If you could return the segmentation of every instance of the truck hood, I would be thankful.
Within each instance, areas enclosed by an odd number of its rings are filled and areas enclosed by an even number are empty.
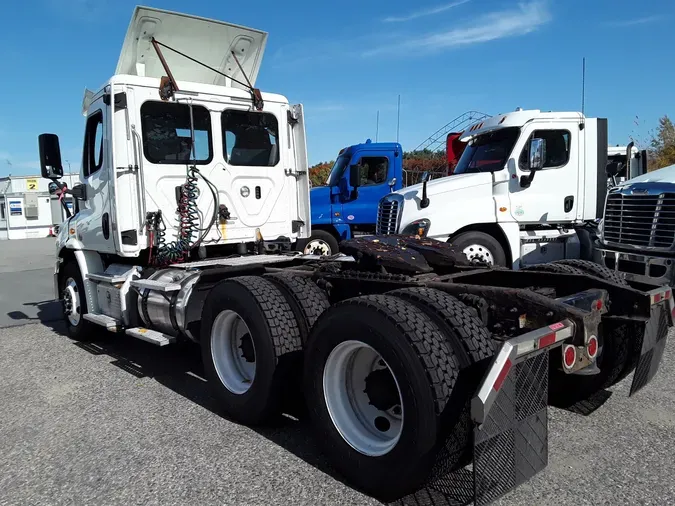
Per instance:
[[[675,183],[675,165],[671,165],[654,171],[649,172],[626,181],[619,186],[623,188],[635,183]]]
[[[492,185],[492,173],[471,173],[469,174],[463,174],[453,175],[429,181],[427,184],[427,194],[430,199],[432,196],[481,185]],[[421,198],[423,184],[417,184],[397,191],[396,193],[403,195],[406,200],[413,199],[419,194]]]
[[[468,225],[478,223],[496,223],[496,213],[493,196],[493,178],[491,173],[476,173],[450,176],[431,181],[427,185],[427,195],[429,199],[429,207],[421,208],[422,192],[422,184],[416,185],[395,192],[404,198],[401,211],[400,232],[404,230],[406,226],[419,219],[429,219],[431,224],[428,233],[429,237],[441,240],[446,240],[458,230]]]

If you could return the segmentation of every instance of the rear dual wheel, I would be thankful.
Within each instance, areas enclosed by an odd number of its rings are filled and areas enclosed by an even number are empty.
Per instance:
[[[452,469],[462,462],[470,445],[470,427],[468,423],[468,391],[457,388],[462,374],[474,363],[475,356],[491,356],[491,345],[477,342],[489,337],[478,320],[456,299],[436,290],[413,288],[349,299],[330,308],[320,317],[308,340],[305,359],[305,391],[317,439],[335,467],[354,486],[385,501],[390,501],[414,492],[424,484],[442,454],[444,469]],[[451,452],[444,451],[448,437],[457,443]],[[458,334],[467,322],[471,324],[466,336]],[[476,323],[482,329],[478,337],[471,326]]]

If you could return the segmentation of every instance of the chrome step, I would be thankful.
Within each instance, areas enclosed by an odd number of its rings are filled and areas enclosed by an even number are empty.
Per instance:
[[[137,327],[139,328],[131,328],[126,330],[126,334],[128,335],[142,340],[159,346],[164,346],[175,342],[175,337],[171,336],[153,330]]]
[[[146,279],[138,279],[130,281],[130,285],[138,289],[145,289],[163,292],[171,292],[180,290],[181,285],[176,283],[165,283],[158,281]]]
[[[110,331],[115,332],[122,327],[122,322],[114,318],[101,314],[87,313],[83,315],[84,319],[91,322],[106,328],[106,329]]]
[[[90,280],[96,282],[104,282],[112,284],[124,283],[127,279],[127,275],[112,275],[104,273],[89,273],[86,277]]]

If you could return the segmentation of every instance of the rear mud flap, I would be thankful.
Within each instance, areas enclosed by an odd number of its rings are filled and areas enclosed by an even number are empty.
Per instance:
[[[547,413],[549,353],[541,353],[515,365],[507,375],[485,420],[481,425],[476,425],[473,432],[473,459],[474,503],[478,506],[491,503],[520,485],[545,468],[548,463],[548,418]]]
[[[669,325],[669,305],[664,302],[651,305],[651,313],[650,318],[644,330],[640,356],[637,363],[629,395],[630,397],[651,382],[658,370],[663,356],[666,344]]]

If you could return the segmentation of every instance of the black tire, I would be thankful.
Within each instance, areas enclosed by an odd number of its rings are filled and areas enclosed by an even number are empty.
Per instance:
[[[84,319],[83,315],[87,313],[87,307],[86,294],[81,273],[77,261],[70,261],[65,264],[63,268],[59,273],[59,290],[61,303],[62,303],[64,319],[69,337],[77,341],[86,342],[92,341],[101,335],[103,331],[100,327]],[[70,278],[74,281],[79,295],[80,307],[80,317],[79,322],[75,325],[72,324],[66,312],[66,303],[64,299],[64,291]]]
[[[303,252],[307,245],[314,241],[321,241],[330,249],[328,255],[333,255],[339,253],[339,245],[338,241],[330,232],[318,229],[312,231],[312,236],[308,239],[302,240],[298,240],[295,247],[296,251]]]
[[[346,300],[328,309],[318,320],[307,343],[305,361],[305,391],[311,419],[319,443],[332,464],[352,485],[384,501],[392,501],[418,490],[429,476],[438,450],[438,440],[443,431],[442,415],[448,406],[458,375],[459,363],[441,330],[424,312],[396,297],[385,295],[368,295]],[[354,449],[338,432],[328,411],[323,384],[323,371],[331,352],[343,343],[356,339],[376,350],[389,367],[397,381],[402,401],[405,418],[398,441],[388,452],[378,456],[369,456]]]
[[[310,332],[317,319],[331,305],[325,292],[316,285],[311,279],[304,277],[295,277],[291,275],[282,273],[265,275],[265,278],[272,282],[281,290],[294,313],[299,329],[301,340],[303,345],[306,343]]]
[[[564,265],[573,267],[588,274],[622,286],[628,286],[628,282],[616,272],[604,266],[587,260],[571,259],[563,259],[565,260],[560,260],[553,263],[555,265]]]
[[[480,248],[485,248],[490,254],[494,261],[494,265],[500,267],[507,267],[506,255],[503,248],[497,239],[486,233],[477,231],[470,231],[458,235],[449,241],[451,244],[461,251],[470,246],[476,245]],[[474,253],[480,257],[482,252],[479,250]]]
[[[585,274],[584,271],[570,265],[562,264],[553,262],[555,263],[536,264],[523,267],[519,270],[528,271],[534,271],[554,273],[575,274],[580,275]]]
[[[221,402],[225,414],[232,419],[245,424],[255,425],[263,423],[278,414],[284,402],[288,397],[288,381],[294,370],[301,367],[302,347],[298,325],[292,309],[277,286],[268,280],[254,276],[242,276],[221,281],[209,293],[204,304],[201,329],[202,357],[206,376],[214,393]],[[248,390],[242,393],[235,393],[227,388],[218,374],[214,360],[212,329],[218,315],[227,310],[236,312],[247,325],[255,354],[255,374]]]
[[[488,360],[494,356],[495,344],[481,319],[473,314],[472,309],[453,296],[437,289],[423,288],[405,288],[386,293],[414,305],[426,313],[443,331],[460,364],[460,370],[451,401],[453,408],[447,409],[443,417],[443,445],[433,475],[439,476],[468,464],[472,456],[470,406],[471,398],[478,383],[482,378],[489,364]],[[459,410],[453,406],[463,406]]]
[[[387,295],[395,296],[413,304],[426,313],[444,331],[448,338],[448,342],[458,358],[462,369],[492,357],[494,352],[494,344],[489,332],[480,319],[475,316],[467,306],[454,297],[440,290],[428,288],[406,288],[387,292]]]

